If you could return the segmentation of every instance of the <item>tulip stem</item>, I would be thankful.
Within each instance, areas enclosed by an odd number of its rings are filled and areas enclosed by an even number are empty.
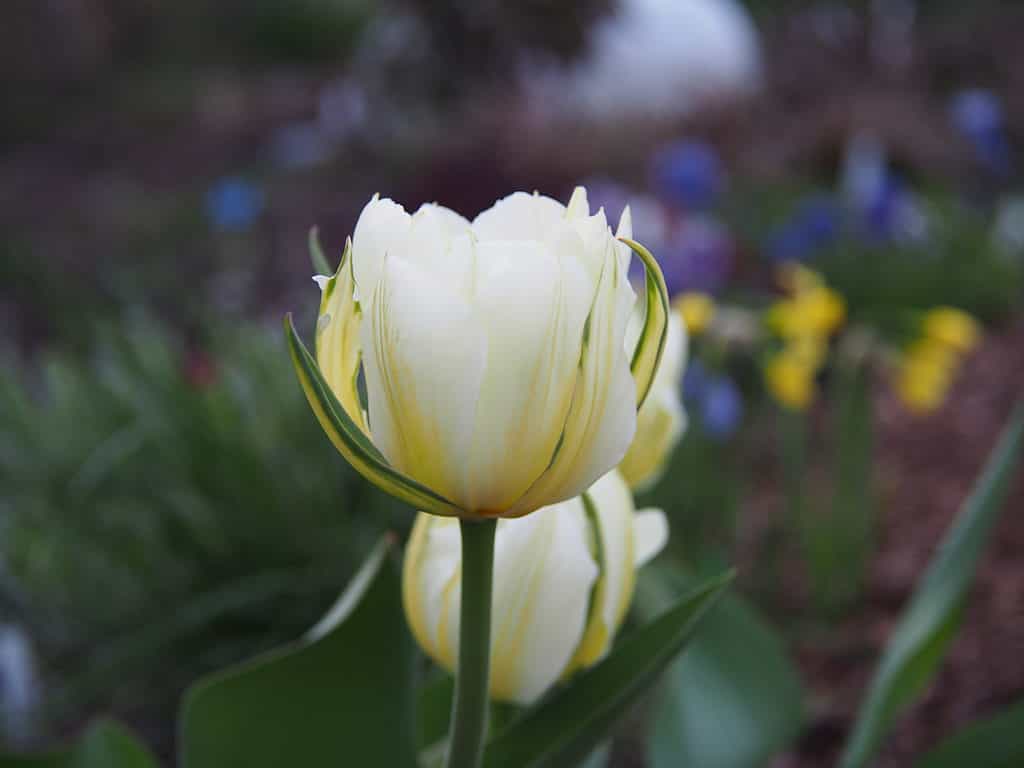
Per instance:
[[[493,562],[496,519],[479,521],[460,519],[462,560],[459,647],[451,723],[447,768],[478,768],[482,756],[488,709]]]

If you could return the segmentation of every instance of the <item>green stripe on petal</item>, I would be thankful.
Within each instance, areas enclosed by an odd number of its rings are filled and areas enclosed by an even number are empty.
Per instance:
[[[290,314],[283,319],[289,351],[301,386],[314,413],[330,440],[348,462],[365,478],[386,492],[415,507],[434,514],[449,516],[466,515],[450,501],[391,467],[383,456],[340,404],[321,373],[314,359],[297,334]]]
[[[318,278],[322,292],[316,331],[315,343],[317,364],[323,376],[348,416],[364,434],[369,434],[362,405],[359,398],[357,382],[361,359],[360,330],[361,308],[354,298],[354,282],[352,268],[352,242],[348,239],[338,269],[329,279]]]
[[[643,325],[633,354],[631,369],[636,383],[637,409],[643,404],[652,385],[666,342],[669,312],[669,303],[666,285],[661,270],[654,257],[646,247],[627,237],[617,238],[632,249],[642,261],[645,269],[645,313]]]
[[[317,274],[326,275],[332,274],[332,270],[320,244],[318,228],[314,226],[310,229],[308,237],[308,244],[310,255],[312,265]]]

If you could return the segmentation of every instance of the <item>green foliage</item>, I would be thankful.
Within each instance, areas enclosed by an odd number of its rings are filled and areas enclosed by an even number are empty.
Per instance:
[[[556,691],[499,732],[485,747],[484,768],[516,768],[571,765],[587,757],[607,739],[609,728],[621,716],[657,681],[659,675],[692,638],[706,612],[722,595],[734,576],[730,573],[704,583],[678,600],[671,608],[624,639],[604,661],[578,675],[569,685]]]
[[[156,768],[157,764],[155,758],[119,725],[111,721],[100,720],[89,727],[73,746],[35,757],[5,756],[0,755],[0,768]]]
[[[186,695],[180,720],[180,764],[183,768],[276,767],[286,765],[363,765],[414,766],[414,648],[402,611],[398,565],[393,540],[387,539],[378,546],[324,619],[293,648],[276,650],[265,657],[219,673],[194,685]]]
[[[144,322],[127,330],[103,333],[87,363],[63,354],[42,358],[39,377],[7,368],[0,375],[0,591],[0,596],[29,626],[41,649],[45,668],[62,683],[48,700],[51,717],[76,719],[95,706],[108,707],[114,695],[125,710],[159,708],[168,719],[179,689],[190,678],[292,638],[309,626],[385,527],[408,525],[412,515],[361,481],[329,446],[292,378],[281,373],[288,355],[277,334],[238,330],[220,335],[208,350],[188,352]]]
[[[1012,768],[1024,764],[1024,701],[1020,701],[1007,709],[987,719],[972,724],[948,738],[916,763],[917,768],[962,768],[967,765],[973,768]]]
[[[707,615],[691,641],[686,656],[669,667],[653,716],[648,759],[652,768],[673,768],[681,765],[708,768],[745,768],[762,765],[794,739],[802,722],[802,693],[798,670],[787,654],[781,638],[739,595],[729,594]],[[635,610],[642,619],[654,613],[669,601],[672,595],[693,587],[698,579],[679,568],[663,564],[645,568],[639,579]]]
[[[931,679],[956,631],[976,568],[997,518],[1019,458],[1024,426],[1024,402],[1016,408],[982,474],[921,580],[909,605],[887,646],[860,710],[841,762],[842,768],[858,768],[866,764],[877,749],[893,719],[918,695]]]

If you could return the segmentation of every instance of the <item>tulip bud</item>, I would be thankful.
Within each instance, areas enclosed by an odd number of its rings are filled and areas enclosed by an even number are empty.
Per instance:
[[[682,436],[686,426],[686,416],[681,399],[682,380],[687,352],[687,335],[679,315],[674,312],[670,317],[665,351],[648,398],[639,412],[636,435],[625,457],[618,468],[631,488],[639,490],[651,487],[659,479],[674,448]]]
[[[579,494],[622,460],[635,434],[636,412],[649,391],[665,343],[668,303],[664,280],[649,251],[633,241],[628,207],[614,237],[602,210],[591,216],[585,190],[578,187],[567,207],[539,194],[515,193],[468,221],[447,208],[425,204],[412,216],[394,202],[374,197],[362,212],[336,275],[316,277],[322,292],[315,363],[289,326],[290,348],[303,389],[332,442],[359,472],[388,492],[430,513],[466,517],[518,517]],[[626,327],[637,302],[627,276],[632,249],[647,269],[642,328],[627,344]],[[361,372],[365,382],[365,398],[356,386]]]
[[[632,496],[622,477],[614,470],[597,481],[584,495],[544,508],[524,518],[499,520],[496,531],[492,612],[490,693],[493,699],[529,704],[574,670],[594,664],[606,654],[630,604],[634,588],[636,568],[658,553],[667,539],[667,524],[661,510],[635,511]],[[461,584],[460,535],[456,519],[419,513],[406,551],[403,574],[403,603],[415,639],[431,658],[452,672],[458,655]]]

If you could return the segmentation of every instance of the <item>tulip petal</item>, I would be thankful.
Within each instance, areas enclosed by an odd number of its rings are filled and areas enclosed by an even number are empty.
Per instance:
[[[667,543],[669,532],[667,518],[662,510],[654,508],[647,508],[636,512],[633,520],[634,538],[635,544],[634,549],[635,567],[641,567],[658,555]]]
[[[368,303],[382,272],[386,256],[395,254],[407,243],[413,219],[403,207],[392,200],[375,195],[361,212],[353,232],[353,273],[356,289],[356,300]]]
[[[492,698],[529,705],[556,682],[583,636],[591,594],[598,576],[598,567],[588,547],[589,534],[581,500],[573,499],[519,520],[499,520],[496,536],[493,587],[490,691]],[[403,577],[403,599],[412,630],[419,644],[441,665],[453,671],[458,654],[461,558],[459,528],[455,520],[420,514],[408,546]]]
[[[458,521],[421,512],[416,517],[403,562],[403,601],[406,615],[412,632],[420,646],[436,661],[450,670],[455,668],[458,627],[458,603],[454,600],[461,576],[461,541]]]
[[[618,269],[616,248],[609,240],[594,301],[583,331],[583,340],[572,403],[555,451],[545,471],[508,513],[508,517],[527,514],[541,506],[580,494],[602,474],[619,463],[632,441],[636,426],[634,379],[631,375],[623,340],[634,297],[625,275]]]
[[[476,294],[477,324],[486,331],[490,352],[477,406],[473,448],[468,458],[469,476],[476,480],[469,492],[468,509],[481,514],[504,514],[542,474],[556,448],[572,400],[584,324],[592,289],[581,263],[570,253],[552,253],[545,244],[537,242],[488,241],[479,244]],[[569,229],[565,230],[579,248],[578,238]]]
[[[634,549],[634,504],[630,490],[617,470],[612,470],[600,478],[582,497],[594,533],[601,559],[601,573],[596,588],[584,638],[566,671],[566,676],[578,668],[592,665],[601,659],[609,649],[613,638],[624,618],[632,597],[635,584]]]
[[[495,566],[495,605],[492,650],[493,665],[491,683],[494,696],[526,705],[533,702],[555,682],[569,662],[583,635],[592,591],[599,574],[598,567],[588,547],[588,526],[580,499],[572,499],[524,518],[499,521]]]
[[[370,427],[374,442],[392,466],[457,504],[469,514],[477,510],[467,504],[467,482],[477,410],[477,403],[488,357],[488,340],[467,302],[423,265],[400,258],[388,258],[362,325],[362,341],[366,352],[363,365],[366,384]]]
[[[566,214],[566,208],[560,203],[552,198],[534,193],[516,192],[499,200],[490,208],[477,215],[472,224],[473,230],[480,240],[513,240],[520,241],[531,240],[542,241],[545,236]]]
[[[338,269],[332,277],[318,276],[314,278],[321,287],[322,294],[315,336],[315,346],[317,363],[324,378],[348,416],[364,434],[369,434],[358,392],[357,383],[361,354],[359,335],[361,310],[353,295],[354,287],[352,272],[352,243],[348,239]]]
[[[649,391],[658,367],[666,341],[669,306],[667,290],[661,270],[653,256],[644,246],[629,238],[623,237],[619,239],[631,248],[641,259],[645,268],[645,316],[633,354],[631,367],[636,384],[637,408],[641,406]]]
[[[285,317],[284,323],[289,350],[300,384],[314,413],[330,440],[344,457],[360,474],[383,490],[410,504],[438,515],[458,516],[462,513],[452,502],[430,489],[397,471],[389,465],[380,452],[341,406],[319,369],[315,361],[297,334],[290,314]]]

